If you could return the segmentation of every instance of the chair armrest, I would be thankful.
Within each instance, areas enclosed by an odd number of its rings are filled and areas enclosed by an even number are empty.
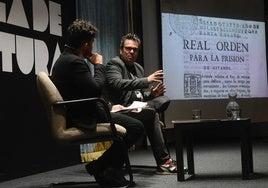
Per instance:
[[[97,98],[97,97],[95,98],[86,98],[82,99],[70,100],[60,101],[56,102],[53,104],[54,106],[61,105],[68,105],[80,103],[96,102],[101,102],[103,105],[108,107],[108,105],[105,100],[101,98]]]
[[[53,106],[63,106],[61,105],[65,106],[74,104],[85,103],[96,102],[94,103],[100,102],[103,106],[109,122],[111,127],[111,129],[113,133],[113,134],[117,135],[117,133],[115,125],[111,116],[110,110],[108,105],[106,101],[104,99],[100,98],[95,97],[97,98],[92,98],[78,99],[74,100],[60,101],[53,104]]]

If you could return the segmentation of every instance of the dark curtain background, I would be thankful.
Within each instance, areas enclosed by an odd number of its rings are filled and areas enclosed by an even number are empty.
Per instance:
[[[122,36],[129,32],[132,32],[138,34],[142,40],[142,33],[141,10],[141,0],[76,0],[76,6],[77,18],[81,18],[90,21],[100,30],[99,34],[96,39],[95,44],[94,50],[99,53],[103,55],[104,61],[104,65],[113,57],[119,55],[119,50],[120,40]],[[138,62],[143,65],[143,55],[141,49],[139,57]]]
[[[128,5],[128,1],[124,0],[76,0],[77,6],[77,18],[85,19],[89,21],[99,29],[99,33],[94,44],[94,51],[95,51],[103,55],[105,65],[109,59],[115,56],[119,55],[119,48],[121,36],[125,34],[128,30],[127,22],[129,13]]]

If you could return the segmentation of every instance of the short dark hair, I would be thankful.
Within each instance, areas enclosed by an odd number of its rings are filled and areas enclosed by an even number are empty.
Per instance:
[[[125,39],[126,40],[132,40],[137,42],[140,47],[141,42],[140,38],[135,34],[131,33],[129,33],[125,35],[121,38],[120,47],[121,48],[125,47],[124,46]]]
[[[80,19],[76,19],[73,23],[69,25],[67,32],[68,32],[68,45],[75,48],[79,48],[84,42],[88,42],[95,38],[97,33],[98,33],[98,29],[88,21]]]

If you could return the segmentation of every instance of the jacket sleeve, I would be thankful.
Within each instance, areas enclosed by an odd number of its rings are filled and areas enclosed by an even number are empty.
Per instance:
[[[73,68],[74,72],[73,79],[76,83],[75,84],[78,90],[80,90],[80,92],[84,93],[85,96],[89,97],[93,97],[100,96],[101,94],[101,92],[105,83],[105,66],[101,64],[95,65],[94,68],[94,78],[93,76],[90,72],[88,68],[83,61],[79,61],[73,64]]]
[[[148,88],[149,84],[146,77],[137,78],[133,79],[130,79],[128,73],[124,64],[120,58],[114,58],[107,63],[106,68],[106,80],[110,87],[111,87],[116,90],[122,90],[126,91],[140,89]],[[142,70],[142,75],[143,73],[143,68]]]

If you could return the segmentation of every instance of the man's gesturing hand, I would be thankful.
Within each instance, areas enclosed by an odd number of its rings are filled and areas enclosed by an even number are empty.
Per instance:
[[[166,90],[165,86],[162,82],[158,84],[154,87],[151,87],[150,92],[151,90],[151,95],[155,97],[156,97],[160,96],[166,92]]]
[[[160,83],[162,82],[164,74],[162,70],[159,70],[155,72],[147,77],[149,83],[157,82]]]

